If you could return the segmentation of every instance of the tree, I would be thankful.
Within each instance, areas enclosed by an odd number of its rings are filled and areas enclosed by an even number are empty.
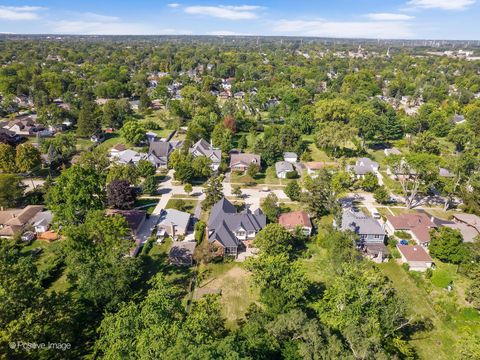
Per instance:
[[[12,174],[0,174],[0,207],[13,207],[16,203],[23,195],[24,187],[19,176]]]
[[[284,190],[285,194],[293,201],[300,201],[301,193],[301,188],[298,182],[299,181],[293,181],[288,184],[287,185]]]
[[[17,147],[16,152],[16,165],[17,169],[21,172],[30,172],[41,164],[41,160],[40,153],[37,148],[36,148],[31,144],[24,144]]]
[[[77,135],[81,137],[87,137],[91,136],[100,129],[100,125],[99,118],[97,114],[97,109],[93,101],[86,99],[82,99],[82,103],[80,109],[78,117],[77,126]]]
[[[155,176],[150,175],[146,177],[142,187],[142,193],[145,194],[153,195],[156,193],[157,189],[157,181],[155,177]]]
[[[392,173],[396,175],[401,186],[407,208],[411,208],[420,202],[418,195],[426,192],[434,183],[438,176],[438,158],[434,155],[423,153],[410,153],[403,158],[400,156],[394,155],[388,156],[387,161],[391,169]]]
[[[412,145],[412,151],[420,153],[425,153],[439,155],[440,153],[440,144],[437,138],[431,133],[427,131],[419,134]]]
[[[65,228],[66,240],[65,247],[67,270],[67,277],[70,283],[75,286],[79,295],[91,306],[98,311],[117,309],[122,301],[128,300],[134,291],[132,285],[138,281],[140,274],[140,259],[127,256],[132,245],[127,221],[121,215],[105,216],[104,211],[91,211],[86,214],[84,222],[75,226],[69,226]]]
[[[120,130],[120,133],[127,142],[134,145],[137,145],[146,140],[146,132],[144,126],[139,121],[132,120],[124,123],[124,124]]]
[[[242,196],[242,194],[241,187],[238,185],[232,187],[232,194],[239,198],[243,197]]]
[[[474,137],[474,133],[470,130],[467,124],[459,124],[449,131],[447,139],[454,144],[457,152],[463,152],[466,147],[471,142]]]
[[[7,144],[0,143],[0,171],[6,173],[12,173],[16,172],[17,168],[16,169],[15,154],[15,148]]]
[[[188,196],[193,190],[193,186],[189,183],[188,183],[184,186],[184,190],[187,194]]]
[[[252,163],[249,164],[247,168],[247,174],[253,179],[255,179],[256,176],[260,170],[260,165],[252,162]]]
[[[269,222],[276,222],[278,217],[280,214],[280,209],[278,205],[278,197],[273,193],[269,193],[265,199],[261,202],[261,208],[262,210],[266,216]]]
[[[446,262],[458,264],[466,258],[466,249],[463,243],[463,239],[461,234],[458,230],[446,227],[442,227],[437,230],[432,232],[430,235],[431,240],[429,247],[429,251],[432,256]]]
[[[304,186],[306,191],[302,193],[302,200],[307,206],[307,211],[311,214],[318,218],[327,214],[337,212],[338,206],[337,197],[339,193],[333,188],[332,179],[332,174],[323,168],[315,179],[307,178],[304,182]]]
[[[194,157],[192,162],[190,163],[192,167],[194,174],[195,177],[200,178],[206,178],[210,176],[211,176],[212,171],[211,167],[212,163],[212,160],[205,156],[196,156],[198,157]]]
[[[472,281],[472,282],[466,292],[466,300],[472,304],[472,306],[476,308],[476,309],[480,309],[480,280],[477,278]]]
[[[222,184],[223,178],[219,176],[214,176],[208,180],[207,185],[205,191],[205,195],[206,195],[205,199],[202,203],[202,207],[204,210],[209,208],[217,202],[223,198],[223,186]]]
[[[377,189],[379,185],[378,183],[378,179],[376,175],[376,174],[370,172],[365,174],[363,178],[359,181],[359,184],[362,189],[366,191],[371,192]]]
[[[226,127],[223,123],[218,123],[214,128],[211,136],[212,140],[214,146],[219,148],[224,152],[228,152],[231,148],[232,137],[233,135],[232,130]]]
[[[138,169],[135,165],[131,164],[119,164],[115,163],[109,167],[106,179],[107,183],[109,183],[115,180],[125,180],[134,185],[138,184],[139,178],[139,174]]]
[[[390,195],[386,188],[383,186],[379,186],[374,192],[374,197],[375,201],[381,204],[387,204],[390,200]]]
[[[401,338],[401,329],[410,324],[411,320],[407,318],[404,304],[397,296],[392,284],[376,269],[365,263],[344,264],[344,270],[326,290],[322,298],[317,305],[317,309],[320,320],[331,328],[340,332],[351,350],[355,358],[375,358],[382,354],[387,355],[388,351],[398,352],[394,345],[394,339]]]
[[[141,159],[143,160],[138,161],[137,165],[136,165],[139,176],[146,178],[149,176],[154,176],[156,172],[156,168],[155,167],[150,161]]]
[[[105,181],[103,175],[94,168],[76,164],[61,173],[47,194],[47,207],[54,213],[54,221],[58,224],[65,225],[81,223],[84,219],[89,210],[103,209],[105,204]]]
[[[261,230],[256,236],[254,241],[254,245],[267,254],[272,255],[283,253],[287,253],[291,252],[294,244],[294,239],[291,233],[288,231],[281,225],[277,223],[271,223]]]
[[[352,126],[345,124],[337,122],[331,122],[333,123],[324,124],[320,127],[316,134],[316,143],[319,148],[327,150],[332,151],[334,157],[338,156],[338,151],[346,146],[356,135],[356,130]]]
[[[129,182],[125,180],[115,180],[108,184],[107,189],[107,200],[108,206],[118,209],[130,209],[133,207],[136,200],[136,193],[135,189],[131,186]]]

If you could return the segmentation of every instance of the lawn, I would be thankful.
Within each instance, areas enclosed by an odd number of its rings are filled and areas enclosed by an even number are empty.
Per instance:
[[[416,318],[431,321],[432,328],[415,333],[410,342],[415,347],[421,359],[451,359],[455,346],[461,338],[467,336],[468,331],[478,334],[480,333],[480,317],[478,311],[471,308],[466,308],[461,294],[465,286],[465,279],[455,273],[455,268],[450,265],[439,263],[438,268],[434,273],[431,280],[421,280],[416,281],[399,265],[393,261],[378,265],[383,273],[391,280],[399,295],[405,302],[408,312]],[[448,292],[443,288],[445,284],[454,280],[454,291]]]
[[[170,199],[167,203],[166,205],[166,209],[175,209],[181,211],[187,212],[193,214],[193,212],[196,206],[198,201],[196,200],[176,199]]]
[[[238,263],[231,262],[229,263],[224,263],[201,265],[199,275],[201,280],[195,291],[218,292],[221,294],[222,313],[226,320],[227,327],[232,328],[237,327],[237,321],[243,319],[250,304],[256,302],[258,298],[258,291],[251,286],[250,279],[251,274]]]
[[[134,206],[135,208],[139,208],[147,211],[147,214],[151,215],[156,206],[158,202],[158,199],[145,198],[141,198],[136,200]]]

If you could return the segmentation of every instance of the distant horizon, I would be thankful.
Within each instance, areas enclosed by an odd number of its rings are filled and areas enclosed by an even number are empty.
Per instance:
[[[480,47],[480,39],[439,39],[431,38],[390,38],[342,37],[335,37],[300,35],[257,35],[251,34],[239,35],[223,35],[201,34],[120,34],[84,34],[80,33],[76,34],[70,34],[66,33],[62,34],[58,33],[18,33],[0,32],[0,36],[5,35],[19,36],[58,37],[200,37],[223,38],[267,38],[310,39],[333,40],[369,41],[416,42],[462,42],[477,43]]]
[[[191,36],[260,36],[273,37],[277,36],[319,38],[407,40],[464,41],[480,41],[480,27],[476,25],[480,16],[480,0],[391,0],[387,2],[376,0],[345,0],[333,2],[324,0],[315,1],[299,0],[294,2],[283,0],[251,0],[239,1],[187,0],[182,2],[137,0],[136,2],[107,0],[103,1],[62,2],[57,0],[33,0],[29,1],[7,0],[0,5],[0,32],[21,35],[40,35],[157,36],[180,35]]]

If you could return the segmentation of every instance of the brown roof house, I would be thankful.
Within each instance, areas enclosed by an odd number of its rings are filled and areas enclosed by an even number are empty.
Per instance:
[[[43,210],[44,206],[42,205],[30,205],[22,209],[12,209],[4,211],[0,211],[0,237],[11,237],[15,235],[15,233],[23,231],[26,226],[32,224],[32,220],[37,214]]]
[[[397,248],[400,253],[402,262],[404,263],[408,263],[410,267],[410,270],[417,271],[424,271],[432,267],[433,263],[432,259],[425,249],[421,246],[417,245],[402,245],[398,244]]]
[[[231,156],[230,163],[230,167],[231,171],[245,172],[251,164],[257,165],[259,168],[261,165],[261,159],[259,155],[253,154],[247,154],[241,153],[239,154],[232,154]]]
[[[418,213],[416,214],[403,214],[396,216],[387,216],[386,226],[387,232],[391,235],[393,235],[395,231],[405,231],[411,234],[413,239],[420,245],[427,247],[430,241],[430,230],[437,228],[436,224],[432,222],[426,214],[422,213]]]
[[[142,210],[126,210],[108,209],[106,213],[107,216],[119,215],[125,218],[131,231],[133,237],[136,238],[138,233],[145,221],[146,217],[146,211]]]
[[[297,228],[301,228],[303,232],[306,236],[310,236],[313,228],[309,217],[307,213],[303,211],[297,211],[293,212],[286,213],[281,215],[278,220],[279,224],[283,226],[286,230],[294,230]]]

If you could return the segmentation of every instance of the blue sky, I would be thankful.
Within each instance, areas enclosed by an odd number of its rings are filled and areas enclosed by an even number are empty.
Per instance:
[[[11,33],[76,34],[152,34],[265,35],[386,38],[427,39],[457,39],[480,40],[480,0],[305,0],[285,1],[281,0],[211,1],[198,0],[182,2],[155,0],[117,1],[104,0],[68,1],[45,0],[37,1],[0,1],[0,32]]]

